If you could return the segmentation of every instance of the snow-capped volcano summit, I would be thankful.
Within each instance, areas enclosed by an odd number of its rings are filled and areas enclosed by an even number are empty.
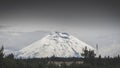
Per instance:
[[[30,57],[28,58],[34,58],[49,57],[53,57],[51,56],[60,57],[81,57],[82,49],[86,47],[87,45],[87,48],[92,50],[95,48],[93,48],[87,44],[83,42],[78,39],[67,33],[56,32],[52,32],[54,33],[51,33],[40,40],[39,40],[24,48],[19,51],[18,57],[22,57],[26,58]]]

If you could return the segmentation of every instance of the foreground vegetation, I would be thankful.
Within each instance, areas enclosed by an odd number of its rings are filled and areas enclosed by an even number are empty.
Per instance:
[[[0,68],[120,68],[120,59],[119,55],[116,57],[110,58],[109,56],[107,57],[101,58],[101,56],[97,57],[95,57],[95,55],[94,51],[88,51],[86,47],[83,51],[82,57],[83,56],[85,57],[83,58],[73,58],[75,57],[71,58],[60,58],[56,57],[46,58],[38,58],[26,59],[22,59],[18,58],[20,59],[15,59],[13,54],[7,55],[9,56],[4,56],[3,52],[4,48],[2,47],[0,50]],[[62,62],[63,63],[55,64],[58,62]],[[72,62],[72,63],[68,65],[69,64],[66,64],[70,62]],[[82,63],[77,63],[80,62]]]

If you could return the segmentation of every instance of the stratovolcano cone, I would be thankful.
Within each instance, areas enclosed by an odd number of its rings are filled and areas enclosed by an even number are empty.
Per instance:
[[[94,50],[94,48],[80,40],[71,35],[67,33],[56,32],[52,32],[54,33],[51,33],[40,40],[37,41],[20,50],[18,53],[18,57],[29,58],[37,58],[52,57],[52,56],[59,57],[81,57],[82,49],[86,47],[90,50]]]

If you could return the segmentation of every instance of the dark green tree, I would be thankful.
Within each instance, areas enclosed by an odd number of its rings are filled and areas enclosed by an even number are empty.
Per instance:
[[[84,58],[84,62],[87,63],[91,63],[92,65],[94,61],[95,63],[95,59],[96,53],[95,55],[94,50],[88,50],[86,46],[83,50],[83,53],[81,54]]]
[[[8,55],[4,58],[13,59],[14,59],[14,55],[12,53]]]
[[[95,58],[96,54],[95,55],[94,50],[89,50],[88,57],[88,58],[92,58],[90,59]]]
[[[3,68],[3,61],[4,57],[3,59],[4,56],[4,52],[3,54],[4,49],[3,45],[0,49],[0,64],[1,68]]]
[[[86,46],[83,50],[83,53],[81,54],[85,59],[88,58],[89,51],[88,50]]]

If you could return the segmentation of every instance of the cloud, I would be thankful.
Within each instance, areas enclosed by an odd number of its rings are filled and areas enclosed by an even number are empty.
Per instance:
[[[17,50],[18,50],[34,42],[35,41],[39,40],[40,39],[46,35],[46,34],[50,32],[42,31],[28,32],[8,32],[4,31],[6,32],[0,32],[0,46],[3,45],[4,45],[5,49],[14,50],[12,51]]]
[[[3,10],[1,11],[0,12],[0,31],[10,32],[8,31],[17,32],[26,32],[26,33],[38,31],[48,31],[46,32],[53,31],[57,31],[66,32],[78,37],[84,40],[92,45],[94,45],[98,42],[103,43],[101,44],[108,45],[106,44],[112,41],[108,39],[104,39],[108,36],[106,35],[111,35],[112,38],[114,36],[110,34],[120,33],[120,18],[120,6],[119,2],[113,1],[93,1],[63,1],[50,1],[44,2],[46,1],[41,1],[35,2],[37,1],[33,1],[25,2],[27,1],[21,2],[17,1],[15,2],[3,2],[5,3],[0,2],[2,6],[0,6],[0,10]],[[11,35],[17,36],[21,36],[20,34],[16,33],[12,33]],[[119,40],[119,38],[114,39],[117,40]],[[105,41],[108,40],[109,40],[109,42]],[[6,6],[6,4],[8,5],[10,6]],[[119,37],[118,34],[117,37]],[[19,46],[20,48],[22,47],[20,46]],[[36,36],[38,36],[37,34]],[[104,35],[106,36],[103,36]],[[102,36],[104,37],[101,37]]]
[[[0,14],[3,14],[1,15],[0,16],[0,24],[3,24],[13,26],[7,29],[2,27],[3,29],[1,30],[12,31],[21,31],[25,32],[29,31],[29,32],[41,30],[46,31],[63,31],[67,32],[80,34],[85,35],[93,35],[105,33],[112,33],[119,32],[120,27],[119,18],[120,10],[118,2],[114,1],[110,2],[112,1],[106,2],[107,1],[101,2],[103,1],[98,2],[94,1],[96,2],[88,1],[89,2],[83,1],[50,1],[44,2],[46,1],[41,1],[35,2],[37,1],[32,1],[26,2],[26,0],[23,4],[23,2],[7,2],[7,3],[9,6],[6,6],[5,8],[6,2],[2,4],[3,6],[2,5],[0,9],[4,11],[2,12],[1,10]]]
[[[12,26],[0,24],[0,31],[5,30],[11,27],[12,27]]]
[[[9,26],[0,25],[0,29],[3,29],[8,27]]]

